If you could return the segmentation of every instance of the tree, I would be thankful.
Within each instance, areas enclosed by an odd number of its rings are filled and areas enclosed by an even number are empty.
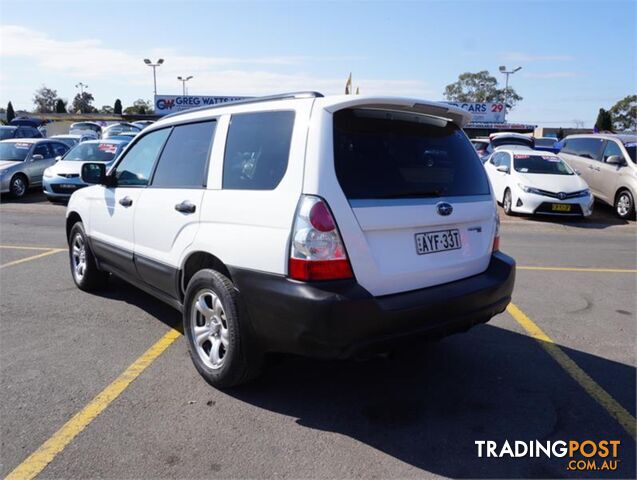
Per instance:
[[[40,89],[36,90],[33,100],[33,102],[36,106],[35,111],[39,113],[51,113],[55,111],[56,102],[58,98],[57,91],[49,88],[43,85]]]
[[[113,113],[119,115],[123,114],[122,113],[122,104],[120,99],[116,99],[114,105]]]
[[[153,113],[153,109],[151,101],[146,101],[142,99],[138,99],[134,101],[132,106],[127,107],[124,111],[125,114],[131,114],[144,115]]]
[[[106,114],[113,114],[114,112],[114,108],[109,105],[104,105],[99,109],[99,113]]]
[[[73,100],[71,107],[71,112],[90,113],[96,113],[97,109],[92,105],[94,98],[92,94],[86,91],[76,94]]]
[[[7,107],[6,115],[6,119],[7,123],[10,123],[15,117],[15,112],[11,102],[9,100]]]
[[[629,95],[616,103],[609,111],[611,115],[614,131],[620,132],[625,131],[633,131],[637,130],[637,95]]]
[[[600,107],[595,126],[596,130],[601,132],[606,131],[612,131],[613,126],[611,117],[610,112]]]
[[[58,113],[67,113],[66,108],[66,102],[63,100],[59,98],[58,98],[55,105],[55,112]]]
[[[484,70],[476,73],[466,72],[460,75],[457,81],[446,86],[444,94],[447,100],[458,102],[504,102],[506,98],[507,107],[509,110],[523,99],[513,88],[509,87],[507,92],[507,88],[498,88],[498,83],[496,78],[490,75],[488,71]]]

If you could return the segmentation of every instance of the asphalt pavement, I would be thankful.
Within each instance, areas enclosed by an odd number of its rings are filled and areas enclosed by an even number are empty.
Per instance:
[[[541,221],[525,218],[503,218],[501,249],[515,258],[519,266],[513,302],[532,324],[507,312],[465,333],[365,361],[320,361],[284,355],[273,357],[257,382],[224,393],[214,389],[201,379],[190,362],[183,336],[170,345],[92,420],[55,453],[38,478],[429,478],[438,476],[468,478],[636,478],[634,430],[622,426],[621,419],[635,420],[635,403],[637,255],[635,223],[618,222],[602,211],[593,221]],[[56,432],[116,379],[146,351],[172,329],[180,330],[180,314],[149,296],[116,279],[100,294],[87,294],[74,287],[69,271],[64,236],[64,207],[39,201],[37,196],[26,204],[3,200],[0,209],[0,476],[4,477],[26,462],[44,443],[60,445]],[[478,458],[476,440],[598,441],[604,439],[621,441],[616,471],[569,471],[566,458]],[[575,366],[557,361],[551,354],[552,342]],[[534,339],[529,325],[536,325],[551,341]]]

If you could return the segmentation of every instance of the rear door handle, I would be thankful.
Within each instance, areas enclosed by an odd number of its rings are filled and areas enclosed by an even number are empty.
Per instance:
[[[183,213],[194,213],[196,210],[196,206],[186,200],[180,203],[175,205],[175,210],[180,212]]]
[[[126,207],[130,207],[132,205],[133,201],[130,197],[127,196],[119,200],[119,202],[122,206]]]

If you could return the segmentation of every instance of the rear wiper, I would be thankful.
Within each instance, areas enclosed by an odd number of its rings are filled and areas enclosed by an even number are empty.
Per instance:
[[[380,195],[375,198],[378,198],[388,199],[393,198],[435,198],[441,196],[441,192],[438,190],[434,190],[430,191],[425,191],[403,192],[391,194]]]

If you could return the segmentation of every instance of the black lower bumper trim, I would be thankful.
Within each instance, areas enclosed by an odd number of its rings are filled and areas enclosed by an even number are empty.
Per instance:
[[[510,301],[515,277],[515,261],[511,258],[499,252],[493,254],[488,269],[481,274],[446,284],[387,296],[375,297],[353,280],[308,283],[291,280],[286,277],[230,267],[230,273],[244,300],[255,332],[266,350],[332,358],[347,357],[370,349],[383,348],[385,344],[421,336],[442,336],[467,329],[476,324],[487,322],[495,315],[502,312]]]

